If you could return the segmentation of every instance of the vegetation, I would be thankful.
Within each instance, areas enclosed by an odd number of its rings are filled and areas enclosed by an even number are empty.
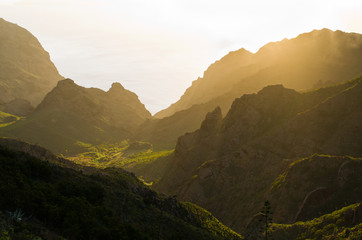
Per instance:
[[[225,239],[225,234],[235,239],[242,238],[223,225],[214,218],[208,219],[214,224],[208,223],[191,208],[186,207],[172,198],[159,195],[149,189],[132,175],[122,170],[114,168],[109,168],[102,170],[84,166],[80,172],[37,159],[21,152],[15,152],[0,148],[0,211],[4,212],[21,210],[25,216],[30,217],[28,221],[19,227],[17,223],[12,224],[8,223],[1,225],[0,232],[4,238],[27,232],[33,237],[38,236],[42,239],[60,239],[50,237],[52,232],[57,236],[63,236],[68,239],[157,239],[161,233],[163,239]],[[207,228],[212,225],[213,229]]]
[[[84,152],[68,158],[70,160],[78,164],[85,166],[90,166],[103,169],[110,167],[122,168],[133,172],[143,180],[151,184],[156,181],[161,177],[163,166],[160,165],[169,156],[173,153],[173,150],[167,151],[162,151],[154,152],[151,144],[143,142],[130,142],[125,140],[120,143],[110,144],[105,144],[93,146],[89,144],[88,145],[79,142],[78,144],[86,147],[86,151]]]
[[[14,123],[20,119],[20,117],[7,113],[0,111],[0,128],[3,127],[9,126],[10,125]]]
[[[261,217],[260,221],[263,222],[264,227],[263,230],[265,231],[263,231],[265,238],[265,240],[269,239],[269,233],[270,225],[272,222],[272,217],[271,206],[269,201],[266,201],[264,204],[263,208],[261,212],[262,219]]]
[[[357,240],[361,239],[362,233],[362,227],[360,211],[361,211],[361,203],[357,203],[343,208],[332,213],[321,216],[310,221],[302,222],[297,222],[293,224],[271,224],[270,233],[274,239],[286,240],[293,239],[299,240],[306,239],[314,240],[325,239],[335,240],[340,239]]]

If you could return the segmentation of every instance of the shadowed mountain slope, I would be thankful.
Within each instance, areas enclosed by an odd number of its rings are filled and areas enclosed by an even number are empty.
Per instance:
[[[57,153],[66,153],[81,149],[82,145],[90,143],[95,144],[118,141],[131,137],[134,130],[151,115],[139,100],[137,95],[125,89],[118,83],[114,83],[108,92],[93,88],[86,88],[78,86],[71,79],[66,79],[58,82],[57,86],[53,89],[29,116],[5,128],[0,129],[0,134],[3,136],[16,137],[30,142],[39,144]]]
[[[347,155],[355,157],[362,156],[362,86],[361,77],[347,83],[310,92],[302,93],[287,89],[280,85],[269,86],[255,94],[245,95],[235,100],[226,117],[222,118],[221,109],[217,108],[206,116],[199,130],[185,135],[179,138],[174,155],[168,160],[169,167],[162,178],[154,187],[158,190],[177,195],[180,199],[197,203],[212,212],[224,222],[235,229],[242,230],[262,206],[266,199],[273,200],[271,190],[273,185],[291,163],[299,159],[307,157],[313,154]],[[349,159],[330,158],[331,163],[336,161],[333,175],[318,171],[318,164],[312,165],[315,170],[315,175],[319,174],[325,178],[337,178],[338,167]],[[299,194],[283,195],[285,200],[294,203],[299,206],[303,201],[304,195],[318,187],[325,187],[325,182],[320,186],[316,186]],[[299,209],[293,208],[277,217],[276,221],[288,222],[293,221]],[[336,194],[336,202],[341,203],[348,202],[349,196],[354,188],[349,186],[346,194]],[[362,196],[361,188],[356,188],[356,196]],[[281,201],[275,201],[271,202],[277,208]],[[332,207],[343,207],[334,202]],[[318,208],[311,213],[317,213],[322,209]]]
[[[43,48],[39,42],[30,32],[15,24],[6,21],[0,18],[0,94],[0,104],[4,104],[16,99],[24,99],[28,101],[34,106],[38,105],[49,91],[54,88],[58,81],[62,79],[53,63],[51,62],[49,54]]]

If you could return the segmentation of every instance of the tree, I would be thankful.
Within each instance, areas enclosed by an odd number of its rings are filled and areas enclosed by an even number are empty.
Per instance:
[[[261,212],[262,218],[259,220],[263,222],[265,238],[265,240],[268,240],[268,232],[270,225],[272,222],[272,218],[271,205],[269,201],[265,201],[264,205]]]

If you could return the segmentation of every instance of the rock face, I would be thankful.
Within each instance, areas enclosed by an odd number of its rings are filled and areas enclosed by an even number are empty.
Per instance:
[[[103,91],[95,88],[86,88],[76,85],[72,79],[66,79],[58,82],[57,86],[50,92],[38,106],[31,115],[11,126],[1,129],[1,135],[20,138],[33,143],[37,143],[57,153],[66,153],[73,150],[75,151],[79,145],[119,141],[131,137],[134,130],[151,115],[139,100],[137,95],[125,89],[118,83],[114,83],[108,92]]]
[[[0,79],[0,104],[4,104],[16,99],[24,99],[28,101],[34,106],[38,105],[49,91],[54,88],[58,81],[62,79],[53,63],[51,62],[49,54],[43,48],[37,39],[28,31],[15,24],[6,21],[0,18],[0,70],[1,74]]]
[[[283,171],[294,161],[315,154],[347,155],[355,157],[362,156],[362,151],[360,147],[362,143],[362,77],[336,86],[305,93],[300,93],[279,85],[267,87],[255,94],[245,95],[235,100],[225,118],[221,120],[219,111],[209,114],[199,130],[185,135],[179,138],[174,155],[169,161],[170,166],[165,175],[154,187],[158,190],[177,195],[181,200],[194,202],[204,207],[235,229],[242,230],[263,205],[264,201],[270,198],[273,208],[282,209],[283,199],[293,198],[296,208],[290,209],[288,213],[276,214],[276,221],[290,222],[294,219],[298,211],[298,207],[303,201],[306,195],[319,187],[329,187],[326,185],[312,186],[300,195],[285,193],[281,199],[272,196],[271,188],[284,179]],[[342,161],[334,168],[336,172],[331,175],[320,173],[327,179],[332,176],[336,181],[337,187],[337,171]],[[345,200],[352,189],[348,188],[345,195],[341,194],[335,198]],[[316,213],[315,208],[308,208],[303,216],[309,216],[310,212]],[[316,171],[314,175],[318,175],[318,164],[315,164]],[[298,190],[293,184],[291,189]],[[341,201],[334,207],[340,207]],[[344,177],[343,170],[340,175]],[[347,170],[344,175],[349,175]]]

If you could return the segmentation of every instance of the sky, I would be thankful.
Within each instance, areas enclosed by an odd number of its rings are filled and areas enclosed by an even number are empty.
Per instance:
[[[136,93],[149,111],[154,114],[178,100],[193,81],[202,76],[208,66],[229,52],[244,48],[254,53],[265,44],[272,41],[279,41],[285,38],[293,38],[302,33],[324,28],[362,33],[362,0],[298,0],[290,1],[274,0],[111,0],[0,0],[0,17],[25,28],[35,35],[48,52],[62,76],[73,79],[77,84],[87,87],[96,87],[107,91],[113,82],[119,82],[127,89]]]

